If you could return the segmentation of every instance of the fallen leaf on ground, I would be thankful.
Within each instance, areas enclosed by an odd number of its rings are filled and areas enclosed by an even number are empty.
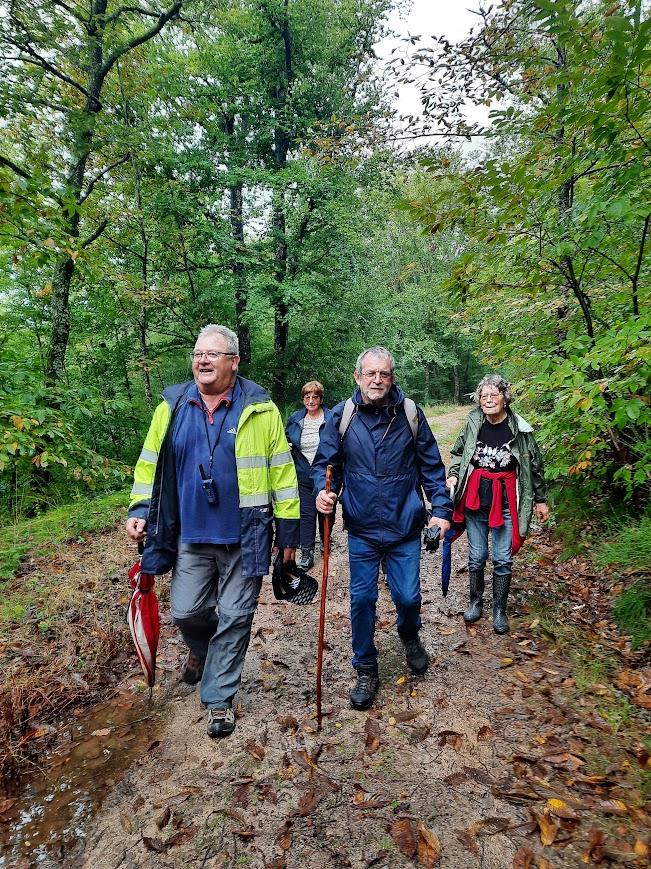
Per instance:
[[[447,744],[452,746],[457,751],[461,748],[463,741],[463,734],[453,730],[442,730],[437,733],[439,747],[443,747]]]
[[[416,855],[417,846],[411,821],[409,818],[402,817],[395,820],[391,825],[389,829],[389,834],[402,854],[410,858]]]
[[[555,798],[551,798],[547,800],[545,808],[553,815],[556,817],[569,820],[578,820],[578,814],[563,800]]]
[[[468,827],[468,831],[473,837],[482,836],[490,836],[498,834],[502,832],[508,828],[510,823],[508,818],[490,817],[476,822],[472,824]]]
[[[365,750],[368,755],[372,754],[378,750],[380,746],[380,735],[381,731],[379,722],[375,718],[368,716],[365,723]]]
[[[292,750],[291,755],[293,760],[300,766],[306,769],[318,769],[317,765],[314,763],[305,750]]]
[[[553,766],[571,771],[575,771],[585,765],[585,761],[575,755],[566,752],[554,755],[546,755],[540,759]]]
[[[256,759],[260,761],[263,760],[266,754],[265,749],[261,745],[257,744],[254,740],[251,740],[245,744],[245,750],[250,754]]]
[[[560,826],[556,821],[552,820],[548,814],[539,812],[531,807],[529,810],[538,827],[541,843],[545,846],[553,844]]]
[[[0,799],[0,815],[4,814],[9,811],[16,801],[15,799],[9,798],[7,799]]]
[[[582,862],[587,864],[600,862],[603,858],[603,851],[602,847],[605,840],[605,836],[603,831],[596,828],[591,828],[588,832],[588,844],[582,856]]]
[[[164,844],[160,838],[154,838],[143,836],[142,839],[143,844],[148,851],[150,851],[161,854],[167,850],[167,846]]]
[[[155,819],[155,823],[158,829],[161,830],[168,825],[171,817],[171,810],[169,804],[160,815]]]
[[[441,844],[437,835],[420,822],[418,824],[419,839],[418,844],[418,860],[420,864],[428,869],[437,865],[441,857]]]
[[[480,854],[480,850],[474,837],[466,830],[464,831],[458,831],[456,834],[457,839],[474,855],[479,858]]]
[[[283,731],[297,731],[299,726],[297,720],[294,716],[288,715],[283,716],[279,716],[275,719]]]
[[[397,712],[394,714],[395,720],[399,723],[404,723],[414,719],[420,714],[420,710],[405,710],[403,711]]]
[[[92,732],[91,736],[99,737],[103,737],[108,736],[111,732],[111,728],[101,728],[103,729],[98,729]]]
[[[628,811],[628,807],[623,801],[616,799],[604,800],[599,802],[596,807],[597,809],[605,814],[624,814]]]
[[[517,851],[513,859],[513,869],[530,869],[533,865],[534,854],[532,849],[528,846],[524,846]]]
[[[478,741],[488,741],[494,736],[494,732],[490,726],[486,725],[480,728],[477,734]]]
[[[282,850],[287,851],[291,847],[292,841],[291,826],[290,822],[286,820],[281,827],[276,838],[276,843]]]
[[[299,800],[297,814],[302,817],[307,817],[315,809],[322,797],[322,795],[313,790],[309,790],[303,794]]]
[[[355,783],[354,788],[355,792],[353,798],[353,803],[356,807],[366,809],[381,808],[387,806],[391,802],[391,798],[377,794],[368,794],[360,783]]]

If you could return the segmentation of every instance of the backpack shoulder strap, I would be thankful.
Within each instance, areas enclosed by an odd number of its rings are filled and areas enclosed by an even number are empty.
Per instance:
[[[353,416],[357,413],[357,407],[351,398],[348,398],[345,403],[341,419],[339,425],[339,431],[342,441],[343,441]]]
[[[416,441],[418,429],[418,409],[416,404],[412,399],[405,397],[403,404],[414,442]]]

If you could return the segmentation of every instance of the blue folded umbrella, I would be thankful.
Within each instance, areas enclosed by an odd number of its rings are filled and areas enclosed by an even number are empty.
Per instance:
[[[454,523],[448,532],[446,532],[441,549],[442,562],[441,571],[441,586],[444,599],[448,592],[452,567],[452,544],[465,530],[465,523]]]

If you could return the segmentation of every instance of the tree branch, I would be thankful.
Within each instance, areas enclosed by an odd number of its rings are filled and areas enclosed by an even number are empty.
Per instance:
[[[0,165],[4,166],[12,170],[13,172],[26,180],[31,180],[31,175],[9,159],[0,154]]]
[[[127,154],[105,168],[90,180],[85,192],[79,198],[78,203],[81,204],[87,199],[98,182],[113,169],[129,160],[131,155]]]
[[[643,228],[636,267],[634,275],[632,279],[633,291],[633,310],[634,316],[639,316],[638,287],[638,281],[643,260],[645,244],[651,218],[651,213],[646,216]]]
[[[157,35],[168,22],[177,16],[182,7],[184,0],[175,0],[172,6],[166,11],[160,14],[156,23],[152,25],[149,29],[129,40],[114,50],[102,67],[99,74],[99,78],[103,81],[119,58],[140,45],[145,43]]]
[[[99,225],[93,233],[86,239],[80,244],[80,248],[84,249],[91,245],[95,240],[100,237],[108,225],[108,219],[103,219]]]

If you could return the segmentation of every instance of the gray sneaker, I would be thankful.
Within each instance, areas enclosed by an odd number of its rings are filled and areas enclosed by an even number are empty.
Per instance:
[[[221,738],[231,734],[235,728],[235,717],[233,708],[228,708],[224,709],[210,709],[208,718],[207,733],[211,738]]]

